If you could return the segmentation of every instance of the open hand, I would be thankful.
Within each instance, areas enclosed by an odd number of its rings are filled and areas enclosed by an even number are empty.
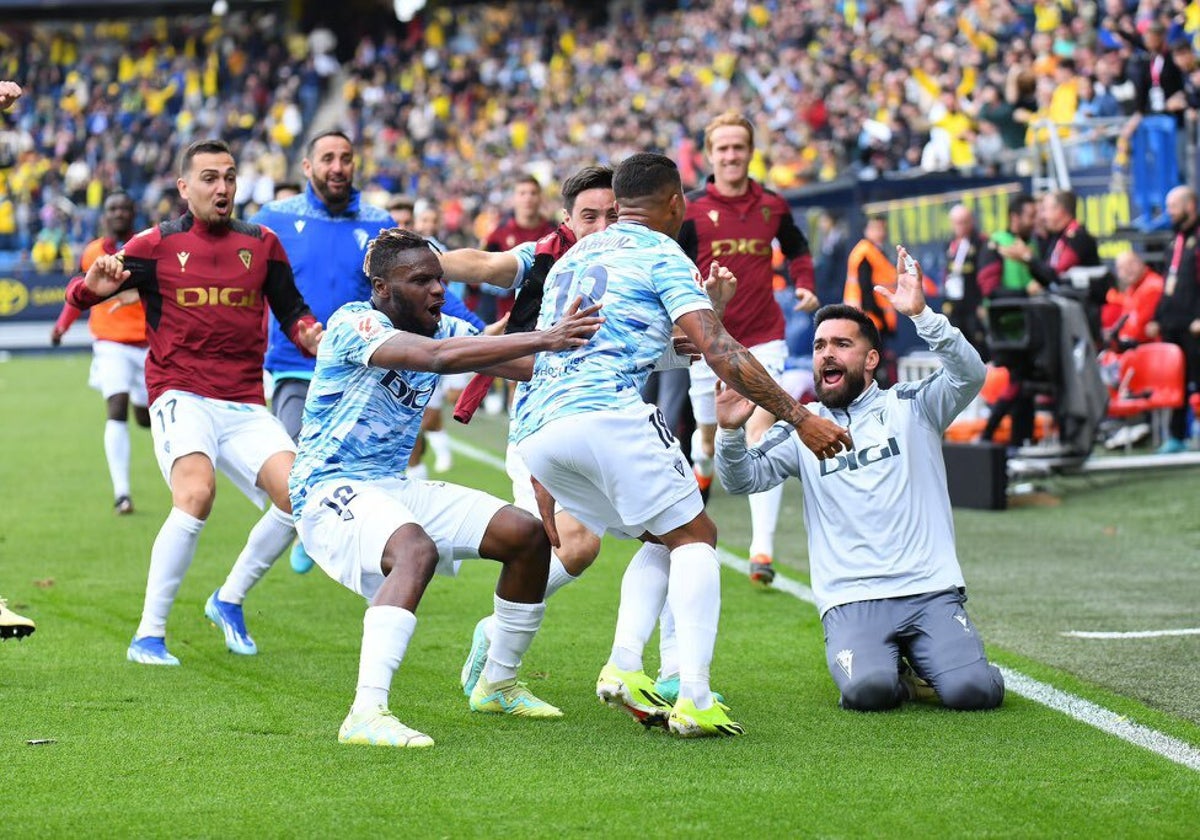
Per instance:
[[[704,283],[704,288],[709,297],[718,316],[722,317],[726,306],[736,293],[737,285],[737,278],[731,271],[714,260],[710,265],[709,277]]]
[[[318,322],[311,323],[302,322],[297,326],[297,337],[302,347],[312,356],[316,356],[319,345],[323,337],[324,331],[323,323]]]
[[[756,408],[755,404],[727,386],[724,382],[718,379],[716,385],[716,395],[715,399],[717,424],[723,429],[739,429],[749,420]]]
[[[873,288],[893,305],[896,311],[908,317],[913,317],[921,313],[926,307],[923,286],[923,273],[919,263],[911,259],[904,246],[897,246],[897,286],[894,292],[886,287],[877,285]],[[911,261],[911,272],[905,265]]]
[[[796,288],[795,292],[796,302],[794,310],[809,313],[813,312],[820,307],[821,302],[813,291],[803,288]]]
[[[582,346],[588,342],[604,322],[603,318],[597,315],[603,305],[598,303],[581,310],[582,298],[578,296],[557,323],[539,334],[547,341],[544,349],[553,351],[570,349]]]

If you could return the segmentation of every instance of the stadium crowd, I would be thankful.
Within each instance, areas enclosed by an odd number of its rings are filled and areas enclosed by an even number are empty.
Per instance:
[[[1200,103],[1194,53],[1200,6],[1175,0],[1017,3],[1010,0],[792,3],[715,0],[652,15],[621,12],[606,22],[563,2],[441,7],[389,32],[370,31],[344,41],[340,75],[331,32],[275,34],[281,23],[273,15],[44,26],[6,31],[2,77],[20,80],[30,92],[0,127],[0,248],[49,253],[58,243],[85,241],[94,229],[104,194],[118,186],[133,194],[146,222],[175,212],[170,165],[180,147],[201,134],[219,134],[232,143],[240,164],[240,201],[260,206],[288,176],[323,96],[328,94],[359,149],[367,199],[386,205],[390,194],[416,195],[440,205],[450,244],[481,241],[500,218],[508,185],[529,172],[549,186],[590,162],[610,163],[647,147],[661,149],[678,161],[687,188],[703,178],[702,128],[714,114],[731,109],[753,114],[758,139],[750,175],[770,187],[785,190],[850,175],[861,178],[934,170],[989,172],[1014,166],[1040,118],[1054,121],[1063,135],[1089,131],[1088,123],[1162,111],[1180,119]],[[1106,161],[1125,147],[1081,151]]]
[[[117,188],[128,192],[138,203],[140,221],[153,222],[176,215],[180,202],[174,185],[178,152],[193,139],[217,134],[227,139],[238,154],[243,196],[259,204],[273,197],[276,182],[285,180],[319,104],[329,75],[337,69],[326,41],[296,33],[278,38],[279,21],[270,14],[252,17],[163,19],[5,27],[0,36],[4,48],[0,76],[20,80],[27,94],[4,116],[0,131],[0,251],[15,250],[31,255],[36,264],[50,266],[60,257],[77,264],[77,245],[95,234],[105,196]]]

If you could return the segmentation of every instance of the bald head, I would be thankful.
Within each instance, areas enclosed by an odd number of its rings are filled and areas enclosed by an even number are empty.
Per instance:
[[[1119,289],[1124,291],[1138,281],[1146,271],[1146,265],[1140,256],[1135,252],[1131,250],[1122,253],[1115,259],[1115,271]]]
[[[1168,193],[1166,199],[1166,211],[1171,220],[1173,227],[1177,230],[1185,230],[1191,228],[1197,221],[1197,195],[1194,189],[1188,186],[1177,186]]]

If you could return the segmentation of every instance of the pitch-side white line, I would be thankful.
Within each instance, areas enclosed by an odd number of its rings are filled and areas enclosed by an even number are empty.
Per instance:
[[[1145,631],[1065,631],[1060,634],[1069,637],[1089,639],[1137,639],[1181,636],[1200,635],[1200,628],[1184,628],[1180,629]]]
[[[1065,714],[1077,720],[1128,742],[1146,749],[1200,773],[1200,750],[1179,739],[1130,721],[1114,712],[1008,668],[999,666],[1005,680],[1006,690]],[[452,437],[450,447],[460,454],[501,471],[505,471],[504,461],[493,453]],[[815,606],[815,597],[811,588],[795,580],[777,574],[772,587]],[[718,546],[718,558],[723,565],[742,573],[749,573],[748,561]]]

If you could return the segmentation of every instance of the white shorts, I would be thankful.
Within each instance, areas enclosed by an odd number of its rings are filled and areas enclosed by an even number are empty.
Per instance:
[[[106,400],[116,394],[128,393],[133,406],[146,406],[148,399],[145,381],[145,365],[148,348],[105,340],[96,340],[93,344],[93,352],[89,375],[89,385],[100,392]]]
[[[362,479],[339,478],[323,482],[311,488],[297,522],[297,531],[307,552],[330,577],[370,600],[385,580],[381,565],[385,544],[401,526],[417,523],[437,545],[439,556],[437,573],[455,575],[463,559],[479,557],[480,544],[493,517],[509,503],[481,491],[439,481],[415,481],[404,478]]]
[[[607,532],[635,538],[646,532],[659,536],[690,522],[703,511],[703,503],[694,476],[656,406],[643,404],[627,409],[576,414],[549,423],[520,442],[516,449],[531,473],[551,492],[558,504],[591,531],[601,537]]]
[[[203,452],[257,507],[264,508],[269,497],[256,484],[258,475],[264,463],[278,452],[296,453],[294,444],[279,420],[264,406],[212,399],[176,390],[169,390],[157,398],[151,407],[151,427],[156,457],[163,476],[169,486],[172,466],[176,459],[195,452]]]
[[[444,404],[445,392],[445,385],[444,380],[440,378],[425,407],[426,409],[441,410]]]
[[[698,424],[716,425],[715,389],[718,378],[702,357],[692,364],[689,369],[691,380],[689,391],[694,418]],[[754,357],[760,362],[775,381],[779,382],[783,375],[788,354],[786,342],[780,339],[753,346],[748,348]]]
[[[515,445],[510,442],[506,448],[505,463],[506,471],[512,482],[513,503],[516,507],[540,517],[531,482],[531,475]]]
[[[541,517],[531,482],[531,475],[515,444],[509,443],[506,450],[505,465],[506,471],[512,482],[513,505],[539,518]],[[556,515],[563,510],[562,506],[556,503],[555,510]]]
[[[465,373],[449,374],[441,377],[440,383],[445,390],[456,392],[461,392],[465,389],[475,374],[470,372]]]

